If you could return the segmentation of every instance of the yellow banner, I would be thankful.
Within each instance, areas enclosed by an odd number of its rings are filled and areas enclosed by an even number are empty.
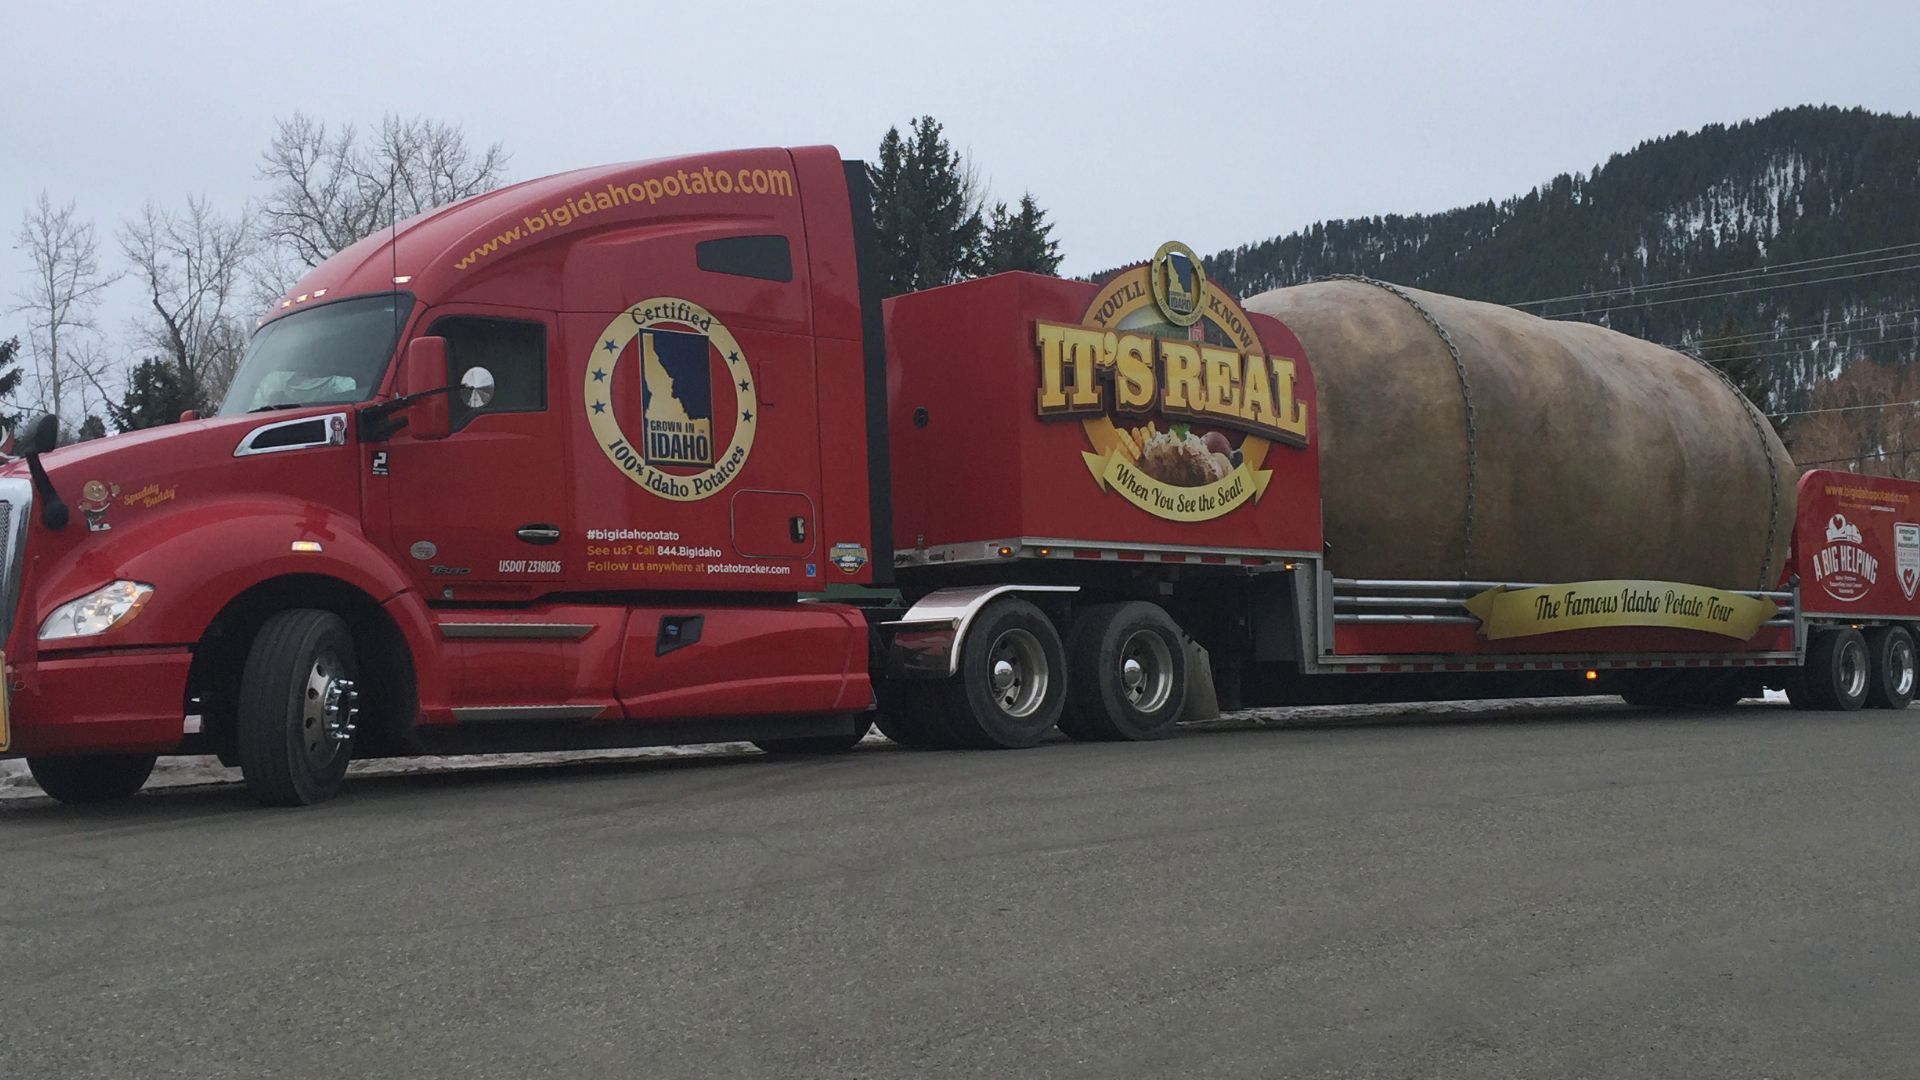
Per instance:
[[[1464,605],[1481,621],[1480,634],[1492,640],[1584,629],[1618,627],[1661,627],[1701,631],[1743,640],[1751,639],[1763,623],[1779,614],[1775,603],[1707,587],[1670,582],[1631,580],[1599,580],[1516,590],[1492,588],[1469,599]]]
[[[1101,416],[1083,422],[1083,427],[1097,452],[1081,452],[1087,466],[1102,488],[1112,488],[1133,504],[1161,518],[1188,522],[1209,520],[1221,516],[1250,501],[1258,501],[1271,481],[1271,470],[1252,468],[1252,463],[1264,462],[1269,441],[1249,434],[1242,443],[1243,463],[1220,480],[1198,486],[1175,485],[1147,475],[1121,447],[1111,418]]]

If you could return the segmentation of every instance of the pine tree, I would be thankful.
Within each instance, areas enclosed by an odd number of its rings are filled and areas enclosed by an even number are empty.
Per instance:
[[[78,441],[88,441],[104,437],[108,434],[105,423],[99,415],[90,414],[85,417],[78,430]]]
[[[1017,211],[1010,212],[1005,202],[996,204],[992,210],[984,233],[982,272],[1027,271],[1043,274],[1053,274],[1061,261],[1058,242],[1050,238],[1052,227],[1030,193],[1023,193]]]
[[[897,128],[890,128],[880,145],[877,164],[869,166],[883,293],[890,296],[952,283],[979,270],[984,223],[973,169],[945,138],[941,124],[929,115],[914,119],[904,140]]]
[[[184,410],[193,407],[190,394],[175,366],[163,358],[150,358],[140,362],[129,376],[127,389],[121,404],[106,403],[115,428],[122,432],[134,431],[177,421]]]
[[[1759,355],[1754,343],[1756,335],[1747,332],[1737,320],[1729,316],[1716,332],[1709,345],[1701,354],[1701,358],[1724,373],[1748,400],[1769,417],[1777,432],[1784,439],[1786,435],[1784,420],[1774,415],[1779,410],[1777,384],[1768,361]]]
[[[18,365],[19,339],[16,337],[0,342],[0,419],[9,429],[20,419],[14,407],[13,395],[19,387],[24,375]]]

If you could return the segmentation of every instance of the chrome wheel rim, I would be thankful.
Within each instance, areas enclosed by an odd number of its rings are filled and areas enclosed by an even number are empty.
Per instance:
[[[1854,644],[1840,650],[1838,682],[1846,699],[1858,698],[1864,694],[1867,682],[1868,668],[1865,646]]]
[[[1915,669],[1915,651],[1911,640],[1896,640],[1889,651],[1890,681],[1894,696],[1898,698],[1910,697],[1913,692],[1916,674]]]
[[[307,757],[316,765],[330,764],[337,755],[345,751],[353,736],[357,720],[359,694],[342,661],[331,652],[315,656],[303,688],[300,737]]]
[[[1008,716],[1025,717],[1038,711],[1045,697],[1050,679],[1045,653],[1035,635],[1025,629],[1013,628],[1002,632],[993,642],[988,651],[986,670],[987,691],[995,706]]]
[[[1153,713],[1165,705],[1173,690],[1173,660],[1170,648],[1161,635],[1150,630],[1141,629],[1135,631],[1124,640],[1119,651],[1119,684],[1123,697],[1133,707],[1144,713]]]

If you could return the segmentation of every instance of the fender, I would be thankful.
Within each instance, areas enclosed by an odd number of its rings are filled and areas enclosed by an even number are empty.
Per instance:
[[[330,576],[360,591],[382,606],[411,588],[399,567],[361,532],[358,520],[325,506],[293,498],[205,499],[114,533],[106,542],[87,545],[68,559],[34,567],[35,627],[61,604],[115,579],[139,580],[155,587],[152,599],[134,620],[104,636],[41,645],[42,650],[193,644],[222,608],[240,593],[270,578],[300,574]],[[318,544],[319,550],[295,551],[295,541]]]
[[[1029,585],[987,585],[939,589],[918,600],[901,620],[880,623],[880,628],[891,636],[887,643],[888,673],[899,678],[938,679],[950,677],[958,671],[960,650],[971,622],[988,603],[1004,594],[1074,593],[1079,586]]]

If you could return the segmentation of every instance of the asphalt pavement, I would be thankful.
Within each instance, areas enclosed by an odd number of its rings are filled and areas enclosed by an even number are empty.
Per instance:
[[[74,810],[38,798],[0,801],[0,1077],[1039,1077],[1915,1077],[1920,1069],[1920,713],[1813,714],[1759,703],[1723,713],[1653,714],[1589,702],[1546,709],[1234,718],[1151,745],[1051,744],[1026,752],[911,753],[882,744],[823,761],[735,754],[355,778],[337,803],[301,811],[262,811],[235,785],[162,789],[113,810]]]

